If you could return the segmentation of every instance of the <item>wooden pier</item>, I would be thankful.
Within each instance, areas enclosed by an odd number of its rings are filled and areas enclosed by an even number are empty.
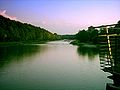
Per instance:
[[[100,61],[101,69],[106,72],[108,72],[112,74],[113,75],[108,77],[113,80],[113,84],[107,84],[106,86],[106,90],[120,90],[120,28],[118,28],[114,27],[118,24],[113,24],[111,25],[105,25],[94,27],[92,28],[98,29],[98,28],[100,29],[99,38],[100,49],[99,53]]]

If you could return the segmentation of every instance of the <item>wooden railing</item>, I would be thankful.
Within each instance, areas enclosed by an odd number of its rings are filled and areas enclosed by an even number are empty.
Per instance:
[[[99,54],[101,69],[105,71],[107,71],[111,73],[116,73],[120,75],[120,28],[114,28],[116,27],[111,28],[111,26],[115,26],[117,24],[114,24],[110,25],[105,25],[94,27],[92,28],[103,28],[103,32],[105,32],[101,34],[100,32],[99,36],[99,40],[100,48]]]
[[[101,69],[106,72],[108,72],[112,74],[111,76],[108,76],[108,78],[113,80],[113,84],[111,83],[112,84],[108,83],[106,85],[106,90],[120,90],[120,28],[117,28],[113,27],[117,24],[114,24],[110,25],[105,25],[94,27],[91,28],[101,28],[103,29],[101,34],[100,32],[99,35],[99,46],[100,44],[99,54]],[[110,27],[113,26],[112,28]]]

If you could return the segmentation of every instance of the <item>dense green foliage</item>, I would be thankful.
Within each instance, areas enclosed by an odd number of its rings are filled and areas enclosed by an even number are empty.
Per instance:
[[[72,40],[76,38],[76,35],[70,35],[66,34],[68,35],[61,35],[62,40],[63,39],[67,39]]]
[[[0,41],[36,41],[36,40],[40,41],[53,40],[60,39],[60,36],[56,35],[58,34],[53,34],[50,32],[42,28],[34,26],[30,24],[24,23],[22,23],[18,21],[11,20],[0,15]]]
[[[88,30],[83,30],[79,31],[76,35],[76,39],[77,39],[81,42],[88,42],[97,43],[98,39],[98,30],[89,28]]]

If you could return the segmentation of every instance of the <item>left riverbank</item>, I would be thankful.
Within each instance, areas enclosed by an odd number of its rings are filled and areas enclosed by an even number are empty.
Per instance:
[[[14,46],[18,45],[31,44],[43,44],[47,42],[48,41],[26,41],[28,42],[24,41],[20,41],[22,42],[0,42],[0,46]]]

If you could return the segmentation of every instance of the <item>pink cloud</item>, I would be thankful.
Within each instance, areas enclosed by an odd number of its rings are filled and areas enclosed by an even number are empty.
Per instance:
[[[14,16],[10,16],[6,14],[6,10],[2,11],[0,11],[0,15],[1,15],[12,20],[16,20],[18,19]]]

